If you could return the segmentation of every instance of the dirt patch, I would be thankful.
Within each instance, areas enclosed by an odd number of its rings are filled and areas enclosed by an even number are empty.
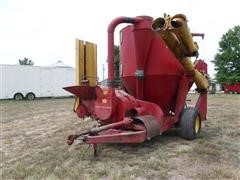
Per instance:
[[[240,178],[239,170],[240,158],[240,130],[240,95],[231,95],[217,94],[215,95],[209,95],[208,106],[208,119],[203,125],[202,132],[200,138],[193,141],[184,140],[179,137],[178,133],[174,130],[152,139],[141,144],[108,144],[99,146],[99,157],[93,157],[93,152],[91,147],[85,146],[67,146],[65,142],[67,135],[90,126],[91,121],[80,121],[72,111],[73,99],[48,99],[18,102],[14,101],[0,101],[1,105],[1,161],[2,179],[137,179],[141,180],[146,179],[236,179]],[[188,99],[194,99],[190,103],[197,99],[195,95],[190,95]]]

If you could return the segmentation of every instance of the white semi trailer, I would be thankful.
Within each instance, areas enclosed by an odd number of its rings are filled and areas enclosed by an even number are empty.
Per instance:
[[[0,99],[9,99],[13,98],[17,100],[25,99],[32,100],[39,97],[51,97],[68,96],[72,95],[61,88],[63,87],[73,85],[75,81],[75,69],[70,67],[43,66],[16,65],[5,65],[1,64],[0,67]]]

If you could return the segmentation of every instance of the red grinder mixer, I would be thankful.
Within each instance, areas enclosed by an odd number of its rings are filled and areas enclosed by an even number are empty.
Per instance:
[[[205,36],[202,34],[191,34],[187,25],[187,20],[185,16],[180,13],[172,17],[167,16],[153,20],[153,18],[148,16],[128,17],[118,17],[111,22],[108,27],[108,87],[103,87],[96,85],[90,85],[87,79],[82,79],[80,86],[74,86],[63,88],[73,94],[79,99],[75,110],[78,116],[82,118],[89,116],[98,121],[99,126],[84,131],[78,134],[73,134],[68,137],[68,144],[70,145],[76,140],[81,144],[122,143],[138,143],[143,142],[163,133],[168,130],[175,127],[179,127],[181,136],[186,139],[195,139],[199,134],[201,127],[201,121],[206,120],[207,106],[207,94],[208,82],[206,77],[207,73],[207,64],[201,60],[197,60],[192,64],[190,57],[198,55],[198,46],[193,40],[193,36]],[[120,69],[121,89],[114,88],[114,31],[117,25],[126,23],[130,24],[120,31]],[[186,107],[186,97],[194,82],[195,83],[199,94],[198,100],[195,107]]]

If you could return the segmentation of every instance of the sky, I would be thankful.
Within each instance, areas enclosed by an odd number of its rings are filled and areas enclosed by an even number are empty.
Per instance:
[[[213,60],[218,48],[218,43],[223,34],[235,26],[240,24],[240,0],[217,0],[219,1],[211,0],[154,0],[62,0],[0,0],[0,64],[16,64],[18,60],[26,57],[31,59],[38,66],[46,66],[54,63],[60,60],[73,67],[75,66],[75,40],[76,38],[95,43],[97,44],[98,72],[100,80],[102,79],[102,67],[104,63],[107,68],[107,28],[109,23],[115,18],[119,16],[124,16],[133,17],[141,15],[146,15],[154,17],[152,18],[162,17],[164,12],[172,16],[179,13],[187,15],[188,20],[188,24],[192,33],[205,33],[205,39],[198,38],[194,39],[198,42],[199,48],[200,58],[205,60],[208,65],[210,77],[215,77],[214,65],[209,61]],[[120,29],[125,26],[119,26],[115,32],[115,39],[117,44],[119,38],[118,34]],[[107,74],[105,71],[105,78]]]

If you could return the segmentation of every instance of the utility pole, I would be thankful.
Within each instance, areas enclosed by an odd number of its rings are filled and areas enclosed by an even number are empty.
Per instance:
[[[105,79],[104,75],[105,71],[105,68],[103,63],[103,81]]]

